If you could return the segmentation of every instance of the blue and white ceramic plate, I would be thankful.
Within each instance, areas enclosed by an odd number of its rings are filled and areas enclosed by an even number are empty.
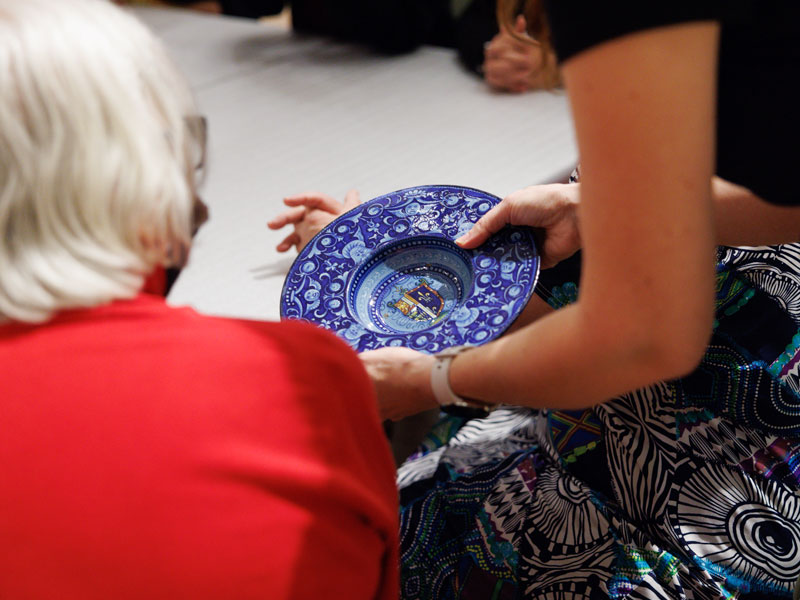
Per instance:
[[[298,256],[285,279],[280,307],[282,318],[307,320],[334,331],[358,352],[386,346],[403,346],[433,354],[453,345],[483,345],[501,334],[515,319],[527,303],[537,279],[540,262],[530,228],[506,227],[475,250],[464,250],[453,242],[501,200],[477,189],[454,186],[436,185],[405,189],[377,197],[340,216],[317,234]]]

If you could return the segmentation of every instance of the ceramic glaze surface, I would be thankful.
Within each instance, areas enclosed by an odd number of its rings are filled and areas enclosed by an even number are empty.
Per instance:
[[[336,219],[311,240],[294,262],[284,284],[281,302],[281,317],[307,320],[332,330],[358,351],[387,346],[405,346],[431,354],[459,344],[479,345],[495,338],[511,324],[527,303],[538,275],[539,261],[530,229],[505,227],[476,250],[463,250],[453,242],[501,200],[482,191],[455,186],[427,186],[397,191],[368,201]]]

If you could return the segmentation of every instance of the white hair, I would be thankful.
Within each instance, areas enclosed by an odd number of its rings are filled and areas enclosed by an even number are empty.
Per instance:
[[[195,170],[201,148],[186,119],[197,114],[189,89],[154,36],[135,18],[104,0],[0,0],[0,320],[42,322],[61,309],[93,306],[137,295],[147,274],[158,264],[168,265],[186,254],[190,242]]]

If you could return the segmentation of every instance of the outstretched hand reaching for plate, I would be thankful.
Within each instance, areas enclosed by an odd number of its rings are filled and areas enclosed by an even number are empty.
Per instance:
[[[289,225],[293,225],[294,229],[277,247],[278,252],[286,252],[294,246],[298,252],[323,228],[337,217],[360,204],[360,196],[357,190],[351,189],[347,193],[342,203],[329,195],[318,192],[309,192],[286,197],[283,201],[285,205],[291,208],[278,215],[266,224],[270,229],[277,230]]]

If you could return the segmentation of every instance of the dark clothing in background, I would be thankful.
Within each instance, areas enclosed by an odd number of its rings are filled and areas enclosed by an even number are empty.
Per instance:
[[[426,43],[451,46],[453,38],[453,24],[449,11],[449,0],[338,0],[334,3],[327,0],[291,0],[293,28],[299,32],[328,35],[344,40],[363,43],[378,51],[393,54],[409,52]]]
[[[379,52],[389,54],[400,54],[412,51],[425,44],[455,48],[463,65],[473,72],[479,72],[483,62],[483,45],[498,33],[495,12],[496,0],[470,0],[464,10],[454,15],[449,0],[293,0],[289,3],[282,0],[219,0],[224,14],[237,17],[256,18],[280,13],[286,4],[291,4],[293,29],[297,32],[329,36],[345,41],[362,43]],[[173,5],[188,4],[189,0],[172,0]]]
[[[800,159],[797,142],[800,137],[800,94],[792,82],[800,71],[800,6],[795,2],[781,2],[762,0],[738,0],[734,2],[719,2],[708,0],[686,3],[646,3],[634,5],[619,2],[589,3],[570,0],[552,0],[546,3],[555,49],[560,63],[596,45],[619,36],[650,28],[691,21],[714,20],[721,24],[718,76],[717,135],[717,175],[746,187],[765,200],[777,204],[800,204],[800,193],[775,173],[793,173]]]
[[[283,10],[285,2],[282,0],[219,0],[224,14],[232,16],[251,18],[258,18],[264,16],[274,15],[279,13]]]
[[[264,16],[274,15],[279,13],[283,10],[285,2],[282,0],[218,0],[224,14],[231,16],[250,18],[254,19]],[[177,6],[187,6],[195,3],[199,0],[166,0],[169,4]]]
[[[292,0],[293,27],[296,31],[327,35],[345,40],[363,43],[380,52],[395,54],[410,52],[424,44],[456,48],[463,64],[469,69],[477,72],[483,62],[483,45],[498,33],[495,12],[495,0],[472,0],[463,12],[457,15],[451,12],[450,0],[341,0],[334,2],[323,0]]]

